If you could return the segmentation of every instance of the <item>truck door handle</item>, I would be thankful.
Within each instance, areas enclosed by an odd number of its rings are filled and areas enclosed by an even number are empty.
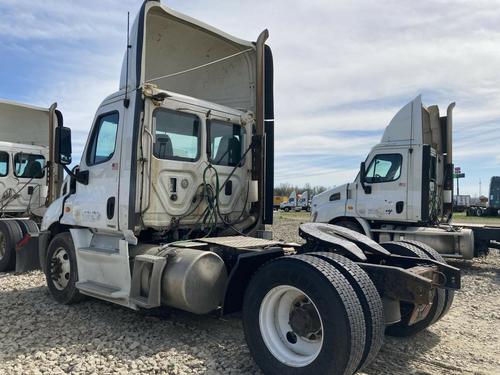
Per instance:
[[[396,204],[396,211],[398,214],[402,213],[402,212],[404,208],[404,201],[398,201]]]
[[[107,216],[108,220],[110,220],[114,217],[115,205],[115,197],[109,197],[107,201]]]
[[[225,185],[225,195],[228,196],[232,194],[232,180],[228,180]]]

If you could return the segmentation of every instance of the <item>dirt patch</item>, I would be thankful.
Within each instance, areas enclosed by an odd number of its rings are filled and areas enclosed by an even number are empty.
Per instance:
[[[244,339],[240,316],[233,316],[222,319],[216,315],[198,316],[179,311],[165,310],[143,313],[133,311],[93,299],[71,306],[60,306],[49,297],[42,272],[33,272],[25,275],[0,274],[0,373],[124,373],[215,374],[245,374],[260,373],[249,353]],[[454,262],[453,264],[463,269],[463,289],[456,293],[455,303],[447,316],[429,329],[410,339],[386,338],[384,346],[376,359],[366,370],[366,374],[444,374],[466,373],[475,374],[500,374],[500,256],[495,253],[486,258],[479,258],[472,262]],[[307,215],[294,214],[290,218],[277,214],[274,229],[275,238],[301,242],[297,229],[301,221],[307,221]]]

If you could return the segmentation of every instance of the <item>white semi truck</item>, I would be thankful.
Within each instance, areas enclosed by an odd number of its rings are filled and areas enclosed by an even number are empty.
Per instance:
[[[0,272],[15,270],[20,272],[38,268],[39,263],[37,247],[32,245],[27,247],[30,237],[37,237],[39,225],[47,206],[57,197],[62,179],[62,171],[60,167],[53,164],[53,155],[48,151],[52,148],[52,142],[54,138],[54,130],[58,123],[56,118],[61,115],[56,108],[56,103],[49,108],[42,108],[6,100],[0,100],[0,260]]]
[[[352,374],[367,365],[376,355],[382,343],[384,332],[404,337],[425,329],[445,315],[452,303],[453,291],[460,287],[460,270],[445,264],[435,251],[420,243],[394,242],[380,246],[369,238],[339,226],[312,223],[301,225],[300,233],[307,241],[302,245],[272,240],[264,225],[272,223],[273,177],[273,62],[270,48],[266,45],[267,31],[262,32],[255,42],[244,41],[170,9],[155,1],[145,1],[131,29],[131,36],[124,59],[119,91],[108,96],[98,108],[79,166],[72,171],[67,167],[71,162],[71,131],[59,119],[54,144],[55,162],[68,172],[59,196],[45,211],[38,240],[40,259],[50,293],[57,302],[70,305],[88,295],[136,310],[166,306],[201,314],[217,310],[224,314],[242,311],[245,336],[253,358],[266,374]]]
[[[386,128],[380,143],[373,147],[365,161],[361,163],[360,171],[353,182],[326,191],[314,197],[312,203],[312,221],[343,226],[364,234],[380,242],[396,240],[418,240],[431,246],[443,256],[470,259],[482,252],[487,252],[491,240],[500,240],[500,228],[483,225],[454,225],[452,220],[453,206],[452,113],[454,103],[449,105],[445,115],[441,117],[438,106],[424,107],[419,96],[399,110]]]
[[[296,191],[293,191],[290,195],[287,202],[282,202],[280,205],[280,209],[288,213],[290,210],[297,211],[303,211],[301,210],[309,211],[310,207],[310,204],[308,195],[308,191],[305,191],[301,194],[297,195]]]

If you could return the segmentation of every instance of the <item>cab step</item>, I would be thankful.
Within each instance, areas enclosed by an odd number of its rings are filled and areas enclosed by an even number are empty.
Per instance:
[[[76,287],[84,294],[92,296],[101,297],[109,299],[128,299],[128,293],[119,288],[112,286],[92,281],[85,281],[83,282],[77,282]]]

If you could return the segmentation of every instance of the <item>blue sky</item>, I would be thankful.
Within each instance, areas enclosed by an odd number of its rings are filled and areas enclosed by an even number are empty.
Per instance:
[[[378,142],[385,127],[397,110],[420,93],[426,105],[438,104],[443,112],[452,100],[457,103],[454,115],[454,160],[468,176],[461,183],[461,193],[477,195],[481,178],[485,194],[490,176],[500,174],[500,5],[498,1],[344,1],[322,0],[300,1],[163,1],[164,4],[244,39],[255,40],[261,30],[268,27],[275,60],[276,145],[276,183],[284,182],[331,186],[341,184],[354,178],[359,164],[373,145]],[[52,0],[22,2],[11,0],[0,0],[0,97],[47,107],[56,100],[65,116],[66,124],[72,127],[75,155],[81,151],[96,109],[103,98],[117,89],[121,63],[126,41],[126,12],[130,10],[132,19],[142,2],[136,1],[95,0],[64,2]]]

